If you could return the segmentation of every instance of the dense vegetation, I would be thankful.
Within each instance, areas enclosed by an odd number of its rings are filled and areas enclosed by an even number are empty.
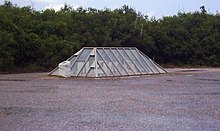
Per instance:
[[[207,13],[204,6],[201,7],[199,11],[188,13],[180,12],[176,15],[160,18],[162,19],[149,18],[127,6],[124,6],[118,9],[113,10],[107,9],[99,10],[92,8],[85,9],[83,8],[74,9],[67,5],[64,6],[60,11],[56,11],[49,9],[42,11],[37,11],[30,6],[24,7],[18,7],[14,5],[10,1],[5,1],[4,5],[0,5],[0,72],[3,72],[11,70],[26,69],[30,71],[48,69],[54,68],[60,62],[66,59],[81,48],[85,46],[132,46],[136,47],[152,58],[160,64],[182,66],[180,65],[220,66],[220,13],[215,14]]]

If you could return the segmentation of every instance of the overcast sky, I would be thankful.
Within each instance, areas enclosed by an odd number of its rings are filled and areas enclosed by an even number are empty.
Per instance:
[[[55,8],[53,9],[58,10],[65,5],[63,4],[66,3],[71,6],[75,8],[76,8],[81,6],[86,8],[88,7],[92,7],[100,9],[107,8],[113,9],[121,7],[126,4],[135,9],[143,14],[147,14],[150,17],[155,16],[156,18],[160,18],[163,16],[173,15],[178,13],[176,12],[180,11],[189,12],[198,11],[200,6],[204,5],[206,7],[207,11],[212,13],[216,13],[216,11],[220,12],[220,0],[9,0],[14,4],[18,4],[16,5],[21,6],[34,5],[35,10],[43,10],[47,8]],[[0,4],[4,4],[4,0],[0,0]]]

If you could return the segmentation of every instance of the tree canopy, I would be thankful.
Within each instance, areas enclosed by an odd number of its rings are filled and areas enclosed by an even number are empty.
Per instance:
[[[174,65],[178,66],[185,65],[214,66],[220,66],[220,13],[212,14],[207,12],[204,6],[200,6],[199,11],[186,13],[184,12],[179,12],[175,15],[171,16],[167,16],[160,19],[150,18],[147,16],[138,12],[130,7],[126,5],[120,8],[113,10],[107,8],[100,10],[92,8],[87,8],[87,9],[80,7],[75,9],[66,4],[61,10],[57,11],[52,9],[48,9],[41,11],[37,11],[30,6],[22,7],[18,7],[9,1],[5,1],[4,5],[0,5],[0,72],[7,72],[7,71],[25,68],[31,71],[38,70],[46,70],[54,68],[60,62],[66,59],[80,49],[80,48],[88,46],[111,46],[136,47],[160,64]]]

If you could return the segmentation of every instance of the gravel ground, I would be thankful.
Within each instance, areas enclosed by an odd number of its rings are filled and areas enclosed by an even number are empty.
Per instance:
[[[100,79],[84,79],[47,77],[45,73],[17,74],[0,75],[0,130],[6,131],[17,130],[37,130],[41,131],[56,130],[119,130],[132,130],[199,130],[220,130],[220,68],[177,69],[167,69],[171,74],[133,77]]]

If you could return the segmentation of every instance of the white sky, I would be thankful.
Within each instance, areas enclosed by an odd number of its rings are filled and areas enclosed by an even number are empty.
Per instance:
[[[220,0],[9,0],[14,4],[18,4],[16,5],[21,6],[34,5],[35,10],[43,10],[47,8],[55,8],[53,9],[58,10],[65,5],[63,4],[66,3],[71,6],[75,8],[76,8],[81,6],[86,8],[91,7],[99,9],[108,8],[112,9],[119,8],[126,4],[135,9],[143,14],[147,14],[150,17],[155,16],[156,18],[160,18],[163,16],[173,15],[178,13],[178,11],[180,11],[191,12],[200,10],[199,7],[203,5],[206,7],[207,11],[212,13],[216,13],[216,11],[220,11]],[[0,0],[0,4],[4,4],[4,0]]]

